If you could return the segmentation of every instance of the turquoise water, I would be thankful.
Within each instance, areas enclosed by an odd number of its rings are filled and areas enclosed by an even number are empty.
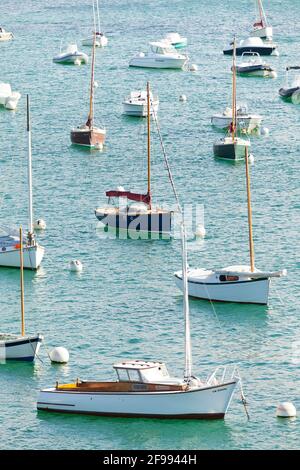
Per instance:
[[[238,78],[239,101],[248,103],[249,109],[264,115],[264,125],[270,129],[270,137],[253,137],[252,195],[256,264],[261,269],[288,269],[288,277],[273,282],[269,307],[217,304],[214,311],[209,303],[194,300],[190,302],[195,374],[205,377],[217,364],[239,362],[251,418],[248,423],[237,394],[224,422],[168,421],[99,418],[36,413],[36,401],[39,388],[78,378],[113,378],[112,364],[121,358],[163,359],[174,374],[183,374],[183,336],[182,295],[174,286],[173,272],[180,267],[180,240],[154,242],[113,239],[105,236],[97,226],[93,208],[106,202],[105,191],[120,185],[143,192],[146,186],[146,150],[145,123],[122,116],[122,100],[130,90],[142,88],[148,79],[160,99],[159,117],[165,143],[182,203],[204,204],[206,235],[205,241],[189,240],[189,261],[191,265],[212,267],[248,263],[247,221],[244,164],[231,166],[212,157],[212,142],[222,135],[210,127],[210,115],[221,110],[230,102],[230,58],[222,56],[222,50],[235,32],[242,38],[253,21],[253,1],[245,0],[199,2],[195,0],[167,1],[107,0],[101,2],[103,27],[109,39],[108,47],[97,52],[96,120],[107,127],[107,142],[103,152],[83,150],[70,146],[69,133],[72,126],[81,124],[87,116],[89,67],[66,67],[53,64],[52,57],[59,51],[60,43],[77,42],[88,34],[90,25],[90,2],[69,0],[31,1],[1,0],[3,26],[15,33],[16,41],[0,44],[2,60],[0,80],[8,82],[23,95],[16,113],[0,110],[0,144],[1,224],[27,224],[25,93],[31,94],[32,110],[34,200],[35,218],[42,217],[47,221],[47,230],[37,236],[47,252],[38,273],[25,272],[25,292],[27,331],[45,334],[47,349],[60,345],[70,350],[70,362],[63,366],[50,365],[44,345],[37,363],[0,365],[0,448],[71,449],[174,449],[298,448],[300,440],[299,422],[295,420],[281,421],[275,418],[276,403],[291,400],[299,409],[299,266],[295,260],[299,245],[299,107],[280,101],[277,92],[284,80],[284,67],[299,62],[299,0],[265,0],[281,56],[267,59],[279,72],[276,80]],[[149,40],[156,39],[175,29],[189,39],[188,53],[198,72],[128,69],[128,61],[137,52],[146,48]],[[19,271],[0,268],[0,307],[1,331],[19,331]],[[173,200],[158,142],[153,138],[153,191],[158,202],[171,204]],[[85,265],[81,275],[69,273],[68,262],[76,257]],[[177,101],[180,94],[187,94],[187,103]]]

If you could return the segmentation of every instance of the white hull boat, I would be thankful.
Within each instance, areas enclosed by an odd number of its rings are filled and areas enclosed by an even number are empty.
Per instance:
[[[0,27],[0,42],[4,42],[12,40],[14,37],[12,32],[5,31],[5,29]]]
[[[177,49],[183,48],[187,46],[187,39],[186,37],[182,37],[179,33],[168,33],[165,38],[162,39],[158,42],[162,42],[170,45]]]
[[[13,92],[11,88],[10,84],[1,82],[0,85],[0,104],[9,110],[15,110],[22,95],[18,92]]]
[[[273,30],[272,26],[261,27],[257,26],[259,27],[254,27],[253,31],[251,31],[251,36],[256,37],[267,40],[272,40],[273,36]]]
[[[270,41],[272,40],[273,36],[273,28],[268,23],[266,15],[263,7],[262,0],[257,0],[256,3],[256,18],[257,18],[253,26],[253,30],[251,32],[251,36],[258,37],[265,40]]]
[[[126,115],[140,117],[147,117],[147,91],[134,91],[123,101],[123,113]],[[159,105],[159,99],[153,96],[151,92],[150,99],[150,114],[157,113]]]
[[[236,124],[238,129],[245,131],[249,133],[259,130],[263,119],[260,115],[249,113],[246,106],[237,106],[236,119]],[[211,124],[215,127],[222,129],[229,129],[232,122],[232,108],[227,108],[223,113],[213,115],[211,119]]]
[[[23,250],[24,262],[24,268],[28,269],[37,270],[41,264],[44,254],[44,248],[38,244],[31,246],[24,246]],[[20,268],[20,261],[19,248],[11,246],[4,247],[3,245],[0,245],[0,266],[5,267],[9,267]],[[0,240],[1,243],[1,237]]]
[[[78,51],[77,45],[76,44],[72,44],[67,47],[66,52],[62,52],[58,55],[53,58],[53,62],[57,63],[66,64],[72,64],[76,65],[87,64],[88,62],[88,57],[85,53]]]
[[[38,353],[41,343],[43,340],[43,336],[39,334],[34,336],[20,336],[0,333],[0,362],[4,362],[8,360],[12,360],[33,361]]]
[[[101,34],[98,33],[96,34],[95,47],[103,47],[107,46],[108,42],[108,41],[107,37]],[[82,40],[82,45],[92,47],[93,45],[93,36],[87,38]]]
[[[152,68],[177,69],[183,69],[188,62],[188,58],[186,55],[180,54],[171,46],[167,44],[161,43],[150,43],[150,51],[146,53],[141,52],[131,59],[128,65],[133,67]]]

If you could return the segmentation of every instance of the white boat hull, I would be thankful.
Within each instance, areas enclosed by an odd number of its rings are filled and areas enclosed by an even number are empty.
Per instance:
[[[106,36],[102,36],[98,35],[96,37],[95,43],[95,47],[103,47],[107,46],[108,42],[108,40]],[[82,40],[82,45],[92,47],[93,45],[93,36],[89,37]]]
[[[69,53],[71,54],[66,54],[54,57],[52,62],[58,63],[79,65],[83,63],[86,64],[88,63],[88,57],[86,54],[82,53],[75,53],[73,54]]]
[[[0,42],[3,42],[8,41],[13,39],[13,34],[10,32],[4,32],[0,33]]]
[[[29,269],[36,270],[40,265],[42,261],[44,254],[44,248],[38,245],[30,247],[24,247],[23,252],[24,268]],[[19,248],[11,247],[6,247],[4,251],[0,251],[0,266],[7,267],[11,267],[20,268],[20,253]]]
[[[188,292],[189,296],[201,299],[208,300],[228,302],[263,304],[267,304],[268,300],[270,279],[268,278],[231,282],[201,282],[188,277]],[[181,273],[175,273],[175,281],[178,288],[183,292]]]
[[[182,69],[184,66],[187,60],[186,58],[179,58],[163,57],[165,56],[155,58],[151,57],[144,56],[146,57],[135,57],[130,61],[129,66],[135,67],[150,68],[174,69]]]
[[[260,128],[262,120],[262,116],[248,116],[250,117],[237,116],[237,124],[239,128],[246,129],[248,133],[249,132],[253,131]],[[216,127],[220,129],[228,129],[232,121],[232,117],[228,116],[216,115],[211,118],[211,124]]]
[[[1,341],[1,335],[0,333],[0,362],[4,362],[7,360],[12,360],[33,361],[35,357],[38,353],[43,337],[41,335],[21,337]]]
[[[123,113],[130,116],[142,117],[146,117],[147,115],[147,103],[135,104],[133,103],[123,102]],[[152,116],[153,112],[157,113],[159,104],[154,102],[150,109],[150,113]]]
[[[267,26],[265,27],[260,28],[256,28],[252,31],[251,32],[251,36],[255,37],[259,37],[262,39],[272,39],[273,35],[273,31],[272,26]]]
[[[215,386],[203,388],[192,389],[188,391],[148,392],[131,392],[127,393],[117,392],[81,392],[61,391],[53,388],[40,391],[37,404],[38,410],[52,411],[70,413],[111,416],[134,417],[165,418],[206,419],[212,419],[223,418],[227,411],[235,389],[239,381],[235,379],[230,382]]]

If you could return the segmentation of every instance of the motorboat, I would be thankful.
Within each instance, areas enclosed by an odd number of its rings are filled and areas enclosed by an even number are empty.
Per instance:
[[[238,136],[237,114],[236,83],[236,41],[234,37],[233,46],[233,55],[232,76],[232,106],[231,113],[232,111],[231,121],[228,130],[228,134],[229,134],[217,141],[213,145],[213,152],[215,157],[235,162],[236,161],[245,159],[246,152],[251,145],[249,140]]]
[[[66,51],[62,52],[53,58],[53,62],[57,63],[66,64],[73,64],[77,65],[86,64],[88,63],[88,56],[84,52],[80,52],[76,44],[71,44],[67,46]]]
[[[242,55],[241,63],[237,65],[237,74],[247,76],[252,76],[268,78],[276,78],[277,74],[274,68],[273,68],[268,64],[264,63],[258,52],[244,52]]]
[[[91,74],[90,85],[89,108],[89,112],[87,120],[84,124],[71,130],[70,136],[72,144],[93,148],[99,149],[99,150],[103,149],[104,144],[106,136],[106,129],[102,127],[101,128],[94,125],[94,96],[95,82],[94,78],[95,72],[95,67],[96,35],[94,32],[94,44],[92,54]]]
[[[131,116],[143,117],[147,116],[147,90],[142,90],[140,91],[132,91],[129,96],[127,96],[123,102],[123,114]],[[157,113],[159,105],[159,101],[158,97],[153,97],[153,93],[150,93],[150,114]]]
[[[268,41],[271,41],[273,37],[273,28],[268,23],[266,15],[263,7],[262,0],[256,0],[256,19],[251,32],[251,36],[259,37]]]
[[[187,39],[186,37],[182,37],[179,33],[174,32],[170,32],[172,33],[169,33],[162,39],[158,42],[163,42],[169,44],[175,48],[177,49],[186,47],[187,45]]]
[[[40,345],[43,340],[43,336],[39,334],[35,335],[25,335],[25,317],[24,294],[23,259],[23,234],[22,227],[19,228],[19,253],[20,261],[19,259],[20,273],[20,281],[21,319],[21,333],[20,335],[4,333],[0,333],[0,362],[2,363],[10,360],[33,361],[38,353]]]
[[[95,34],[96,35],[95,40],[95,47],[103,47],[107,46],[108,42],[108,40],[104,33],[101,31],[100,16],[99,5],[99,1],[97,0],[93,0],[92,4],[93,12],[93,22]],[[94,34],[82,40],[82,45],[85,46],[89,46],[93,47],[94,38]]]
[[[236,55],[239,56],[246,52],[256,52],[262,55],[278,55],[277,45],[271,42],[265,43],[261,38],[257,37],[250,37],[240,41],[236,48]],[[230,45],[222,51],[226,55],[233,55],[233,43],[229,43]]]
[[[131,59],[128,65],[132,67],[154,68],[175,69],[183,69],[188,61],[188,56],[183,54],[178,53],[174,47],[168,44],[161,42],[150,42],[150,51],[146,53],[141,52]]]
[[[236,123],[238,130],[243,132],[250,133],[255,132],[259,130],[263,119],[261,115],[250,113],[248,111],[248,106],[240,104],[242,105],[237,105],[236,112]],[[215,127],[221,129],[229,129],[232,122],[232,108],[226,107],[223,113],[214,114],[211,118],[211,124]]]
[[[13,33],[11,32],[6,31],[3,27],[0,27],[0,42],[3,42],[8,41],[13,39],[14,37]]]
[[[154,206],[152,198],[153,198],[151,187],[152,183],[151,178],[151,139],[150,132],[151,128],[150,111],[150,86],[148,81],[147,86],[147,192],[139,193],[128,190],[121,186],[116,190],[112,190],[105,192],[108,199],[108,205],[95,209],[95,216],[106,228],[110,228],[119,233],[120,229],[135,238],[149,238],[149,236],[154,239],[162,237],[170,238],[172,221],[173,211]],[[154,119],[157,117],[155,113]]]
[[[21,97],[20,93],[15,91],[13,92],[10,84],[2,82],[0,82],[0,104],[4,107],[9,110],[15,110]]]
[[[295,104],[300,104],[300,73],[297,74],[299,75],[294,76],[293,80],[290,82],[289,75],[292,71],[298,71],[300,70],[300,66],[290,66],[286,68],[286,82],[284,86],[279,90],[279,95],[283,98],[289,101],[291,101]]]
[[[27,94],[27,124],[28,146],[28,231],[22,242],[23,250],[22,256],[23,258],[23,268],[34,270],[38,269],[44,256],[44,247],[40,246],[37,241],[34,233],[33,224],[33,207],[32,184],[32,163],[31,140],[30,108],[29,101],[29,97]],[[18,233],[15,229],[4,227],[0,227],[0,266],[19,268],[20,266],[20,256],[19,252],[20,248],[20,243]]]

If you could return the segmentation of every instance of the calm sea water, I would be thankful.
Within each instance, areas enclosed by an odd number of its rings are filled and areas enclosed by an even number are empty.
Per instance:
[[[218,364],[239,362],[251,418],[248,423],[237,393],[224,422],[168,421],[98,418],[36,413],[36,401],[39,388],[78,378],[113,378],[112,364],[121,358],[139,358],[165,360],[173,374],[183,374],[183,334],[182,295],[174,286],[173,271],[181,267],[179,240],[160,242],[116,240],[104,237],[93,214],[94,208],[105,202],[105,191],[120,185],[136,190],[145,190],[146,152],[145,122],[122,117],[122,99],[130,90],[143,88],[148,78],[160,99],[159,116],[165,143],[182,203],[204,204],[207,236],[203,242],[189,241],[189,261],[191,265],[214,267],[248,262],[247,221],[244,165],[229,166],[212,157],[212,142],[221,136],[210,127],[210,116],[230,103],[230,58],[222,56],[222,50],[235,32],[240,38],[246,35],[254,15],[253,0],[220,1],[180,0],[169,1],[105,0],[101,2],[103,27],[109,39],[108,47],[97,52],[96,120],[107,127],[107,143],[103,152],[86,151],[70,146],[69,133],[71,127],[82,123],[87,116],[89,67],[65,67],[51,63],[61,44],[79,41],[90,32],[91,10],[88,0],[37,0],[31,1],[1,0],[2,25],[15,33],[16,41],[1,44],[1,79],[23,94],[17,113],[0,110],[0,168],[1,224],[27,224],[25,94],[30,93],[32,104],[34,200],[35,218],[42,217],[47,221],[47,230],[37,236],[47,253],[38,273],[25,272],[27,332],[43,332],[48,350],[57,345],[68,347],[71,362],[61,367],[49,364],[45,344],[36,363],[0,365],[0,448],[71,449],[178,449],[299,448],[300,432],[298,420],[281,421],[275,418],[276,403],[285,400],[292,401],[300,410],[299,389],[299,265],[296,258],[299,247],[299,107],[282,102],[278,96],[286,65],[299,63],[299,24],[300,4],[298,0],[265,0],[281,56],[267,59],[279,71],[277,80],[238,78],[239,101],[248,103],[250,109],[265,116],[264,125],[270,129],[270,137],[252,137],[252,151],[256,159],[252,169],[253,214],[256,264],[261,269],[288,269],[288,277],[275,281],[270,291],[270,307],[217,304],[214,311],[208,302],[190,301],[195,374],[204,376]],[[197,72],[128,69],[128,61],[137,52],[146,48],[149,40],[157,39],[173,29],[188,37],[188,54],[198,66]],[[0,268],[0,323],[2,331],[19,332],[19,271]],[[157,138],[153,138],[153,191],[159,202],[172,203],[172,197]],[[74,258],[80,259],[85,266],[81,275],[70,274],[67,263]],[[187,103],[179,103],[179,94],[187,94]]]

